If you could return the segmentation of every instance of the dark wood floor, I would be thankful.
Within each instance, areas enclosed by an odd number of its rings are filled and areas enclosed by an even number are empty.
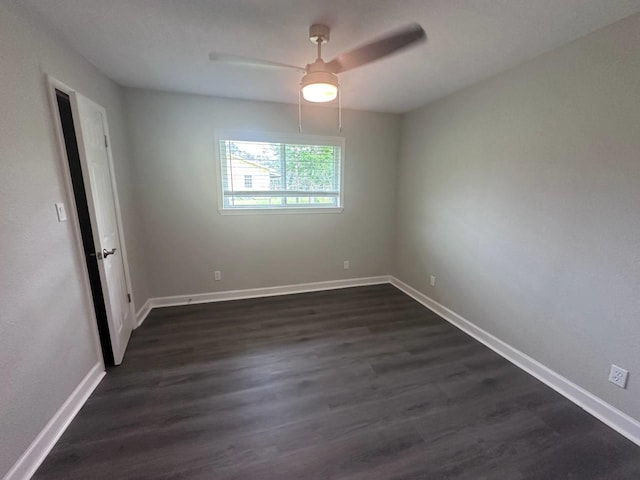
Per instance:
[[[133,337],[123,365],[109,372],[36,474],[37,479],[385,479],[640,479],[640,449],[547,387],[453,327],[390,285],[377,286],[154,310]]]

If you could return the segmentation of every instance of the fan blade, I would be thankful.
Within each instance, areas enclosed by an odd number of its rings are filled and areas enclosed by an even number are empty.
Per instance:
[[[282,63],[234,55],[212,53],[209,56],[210,60],[214,62],[219,62],[236,65],[252,67],[269,68],[281,68],[292,69],[303,72],[306,70],[302,67],[295,66]]]
[[[402,29],[387,36],[362,46],[339,56],[327,63],[329,69],[334,73],[340,73],[366,64],[375,61],[416,43],[426,39],[426,33],[420,25],[416,24],[410,24]]]

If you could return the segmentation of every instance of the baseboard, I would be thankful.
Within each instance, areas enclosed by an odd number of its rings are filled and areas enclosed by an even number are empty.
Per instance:
[[[136,314],[136,322],[135,329],[139,328],[142,324],[150,312],[153,307],[152,306],[152,299],[147,299],[147,300],[142,307]]]
[[[640,446],[640,422],[544,365],[479,327],[416,289],[396,278],[391,275],[390,283],[449,322],[494,351],[509,361],[547,385],[592,415],[636,444]]]
[[[310,292],[379,284],[390,283],[390,276],[365,277],[350,279],[327,281],[270,287],[225,291],[187,295],[160,297],[150,299],[151,308],[186,305],[253,298],[265,297]]]
[[[30,479],[74,418],[86,401],[105,375],[103,363],[99,362],[93,367],[71,394],[60,408],[10,470],[5,476],[3,480],[26,480]]]

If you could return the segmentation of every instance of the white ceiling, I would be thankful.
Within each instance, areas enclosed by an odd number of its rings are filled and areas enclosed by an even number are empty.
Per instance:
[[[315,58],[314,46],[308,41],[308,26],[316,21],[331,26],[331,40],[325,49],[325,60],[409,22],[418,22],[427,30],[428,42],[384,60],[340,75],[344,106],[357,109],[392,112],[405,112],[509,68],[640,10],[640,0],[210,0],[23,0],[23,4],[58,30],[75,49],[109,76],[122,85],[230,97],[296,103],[299,74],[294,71],[276,71],[210,63],[207,57],[210,51],[255,57],[304,66]]]

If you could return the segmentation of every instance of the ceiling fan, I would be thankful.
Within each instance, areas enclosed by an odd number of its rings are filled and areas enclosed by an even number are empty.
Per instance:
[[[426,33],[419,24],[411,24],[378,39],[340,55],[328,62],[323,61],[321,54],[322,45],[330,40],[330,30],[328,26],[320,24],[313,24],[309,30],[309,38],[311,42],[317,45],[317,57],[315,61],[302,67],[276,62],[239,56],[210,53],[211,61],[253,67],[294,69],[303,73],[300,86],[302,95],[305,100],[312,102],[328,102],[334,100],[338,94],[339,84],[337,74],[356,68],[383,58],[405,48],[416,44],[426,39]]]

